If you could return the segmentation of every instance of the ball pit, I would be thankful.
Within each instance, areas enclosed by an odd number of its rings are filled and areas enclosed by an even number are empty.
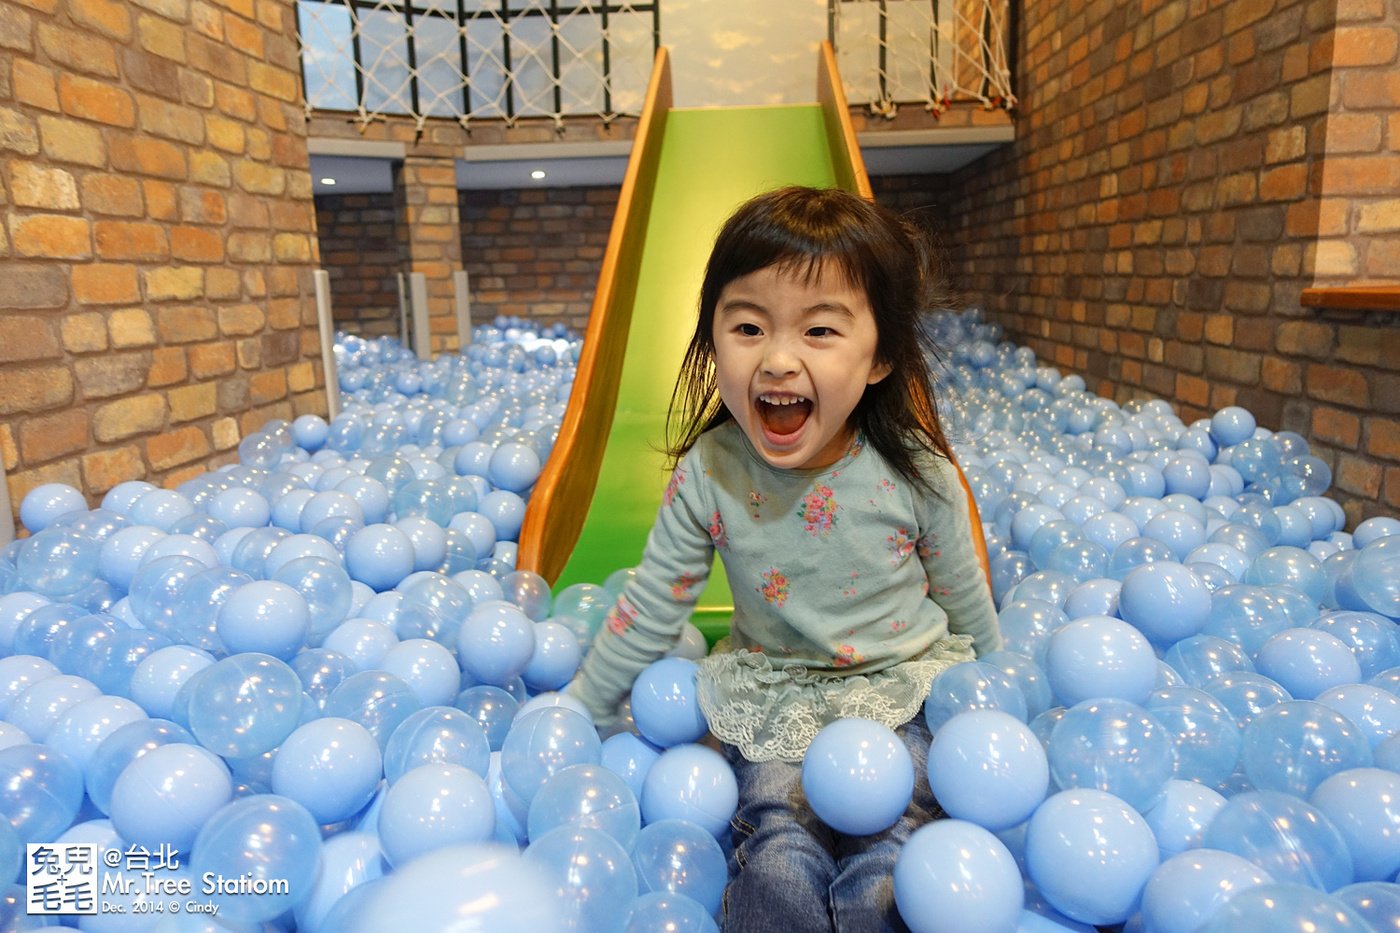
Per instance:
[[[694,697],[695,634],[640,678],[630,717],[605,735],[562,693],[631,570],[553,594],[538,575],[515,571],[515,543],[532,488],[557,436],[582,344],[560,326],[542,333],[499,318],[464,353],[424,364],[390,339],[337,338],[342,415],[271,423],[239,442],[240,462],[163,491],[141,481],[118,485],[90,512],[76,490],[53,483],[30,491],[18,512],[30,536],[0,551],[0,844],[0,874],[17,877],[22,842],[84,840],[114,846],[177,844],[195,871],[289,881],[287,893],[218,894],[224,917],[273,929],[375,931],[454,920],[535,930],[713,929],[738,788],[724,758],[696,742],[706,729]],[[1160,400],[1115,405],[1008,343],[975,310],[930,321],[949,358],[937,366],[942,414],[983,519],[1005,649],[939,676],[923,711],[934,734],[928,778],[952,816],[912,835],[895,869],[895,898],[911,930],[1083,929],[1087,923],[1166,931],[1273,929],[1325,917],[1335,930],[1393,921],[1400,905],[1400,522],[1377,517],[1346,533],[1327,470],[1298,435],[1265,430],[1237,406],[1185,425]],[[851,720],[821,735],[807,764],[813,808],[836,829],[863,834],[889,824],[908,802],[908,763],[875,724]],[[157,926],[128,915],[90,929]],[[889,774],[874,766],[869,748],[890,750]],[[865,766],[865,784],[841,777]]]

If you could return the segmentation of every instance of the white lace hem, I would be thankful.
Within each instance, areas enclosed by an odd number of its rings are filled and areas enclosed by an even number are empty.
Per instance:
[[[917,715],[935,677],[955,664],[975,659],[971,636],[953,635],[937,642],[915,658],[878,672],[848,675],[813,670],[792,661],[778,667],[762,652],[728,648],[728,639],[723,639],[701,663],[697,679],[699,703],[714,736],[737,747],[748,761],[801,761],[810,742],[823,727],[841,718],[868,718],[894,729]]]

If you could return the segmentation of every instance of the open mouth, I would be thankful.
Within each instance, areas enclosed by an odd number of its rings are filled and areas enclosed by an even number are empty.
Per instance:
[[[767,393],[758,397],[755,406],[760,420],[770,440],[781,443],[790,439],[802,429],[812,410],[812,400],[799,396],[784,394]]]

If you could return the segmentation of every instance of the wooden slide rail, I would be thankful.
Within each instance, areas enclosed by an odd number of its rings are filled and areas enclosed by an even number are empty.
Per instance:
[[[869,200],[874,200],[873,192],[850,118],[849,109],[837,68],[833,45],[828,41],[822,41],[818,66],[817,98],[822,108],[833,163],[839,186],[856,193]],[[989,557],[977,504],[960,465],[953,461],[967,499],[976,554],[990,586]]]
[[[520,534],[517,567],[541,574],[551,585],[558,579],[582,530],[591,503],[616,408],[642,250],[658,168],[666,117],[673,100],[668,51],[663,47],[658,50],[613,221],[590,314],[574,385],[555,447],[533,491]]]

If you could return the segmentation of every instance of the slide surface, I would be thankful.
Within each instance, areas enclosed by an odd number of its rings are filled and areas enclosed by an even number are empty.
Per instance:
[[[613,571],[638,565],[668,477],[665,456],[657,449],[664,444],[666,416],[675,380],[696,319],[699,290],[710,248],[721,225],[739,204],[756,195],[785,185],[834,186],[836,175],[820,105],[668,111],[615,414],[596,489],[581,535],[555,589],[582,582],[600,583]],[[693,620],[711,639],[726,630],[733,604],[719,559]]]

